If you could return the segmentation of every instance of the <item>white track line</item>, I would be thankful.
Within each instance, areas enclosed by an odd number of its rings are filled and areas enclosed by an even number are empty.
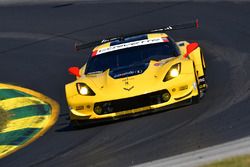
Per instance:
[[[171,157],[153,161],[138,165],[135,166],[140,167],[189,167],[195,167],[209,163],[213,162],[214,161],[221,160],[229,157],[246,154],[250,154],[250,137],[246,137],[241,139],[226,143],[199,150],[181,154]]]
[[[220,2],[225,1],[238,3],[239,2],[250,2],[250,0],[0,0],[0,4],[1,6],[18,5],[36,5],[41,4],[60,3],[72,3],[76,2],[85,3],[112,3],[129,2],[184,2],[188,1],[195,2]]]

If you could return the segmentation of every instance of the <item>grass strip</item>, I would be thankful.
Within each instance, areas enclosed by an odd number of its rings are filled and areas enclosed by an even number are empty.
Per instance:
[[[11,120],[23,118],[28,117],[34,116],[49,115],[50,113],[51,108],[50,107],[48,104],[40,104],[38,105],[33,105],[17,108],[10,110],[9,111],[10,115],[11,114],[10,118]]]
[[[0,89],[0,100],[5,100],[10,98],[23,97],[30,97],[32,96],[28,94],[17,90],[9,89]]]
[[[0,134],[0,145],[21,145],[28,141],[29,140],[41,130],[41,128],[23,128],[25,129],[16,130]]]
[[[10,117],[10,113],[9,112],[5,110],[0,107],[0,132],[5,128],[8,122]]]
[[[214,162],[213,163],[201,166],[202,167],[250,167],[250,155],[245,155],[241,156],[238,156],[225,159],[220,161]]]

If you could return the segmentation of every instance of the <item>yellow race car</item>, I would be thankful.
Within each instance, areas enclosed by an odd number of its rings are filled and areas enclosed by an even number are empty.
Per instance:
[[[76,81],[65,85],[66,97],[70,112],[70,120],[75,125],[81,125],[81,123],[102,120],[117,119],[149,112],[153,112],[198,102],[201,96],[203,95],[207,88],[205,77],[205,70],[206,68],[204,58],[198,43],[190,43],[186,41],[175,42],[172,38],[167,35],[166,31],[185,28],[189,28],[193,26],[197,27],[199,23],[195,22],[194,24],[187,24],[174,26],[148,31],[148,33],[141,33],[135,34],[103,40],[100,44],[93,49],[92,54],[87,61],[81,68],[75,67],[69,68],[69,72],[76,76]],[[87,44],[75,46],[78,50],[86,47]]]

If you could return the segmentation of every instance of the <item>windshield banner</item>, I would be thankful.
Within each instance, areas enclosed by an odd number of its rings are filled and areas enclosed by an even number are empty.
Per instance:
[[[136,41],[131,42],[127,43],[120,44],[108,47],[109,48],[104,48],[93,52],[92,55],[93,56],[94,56],[105,53],[114,51],[122,49],[134,47],[139,46],[152,44],[165,42],[169,42],[167,38],[155,38],[151,39],[148,39]]]

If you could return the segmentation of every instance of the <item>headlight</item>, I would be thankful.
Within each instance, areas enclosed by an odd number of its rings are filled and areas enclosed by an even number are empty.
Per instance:
[[[170,69],[166,75],[163,80],[165,82],[174,78],[178,77],[181,71],[181,63],[180,63],[173,65]]]
[[[89,92],[87,87],[85,85],[84,87],[80,87],[80,91],[79,89],[80,94],[85,95],[89,94],[87,93]]]
[[[178,69],[171,69],[170,74],[171,77],[176,77],[180,74],[179,73]]]
[[[82,83],[77,83],[76,87],[77,86],[78,93],[85,96],[94,96],[95,94],[92,89],[89,88],[86,84]]]

